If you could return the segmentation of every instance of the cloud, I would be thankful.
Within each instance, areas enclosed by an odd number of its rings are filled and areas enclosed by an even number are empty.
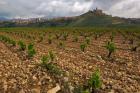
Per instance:
[[[122,1],[116,4],[109,9],[109,13],[110,12],[114,15],[124,17],[129,17],[130,18],[131,17],[140,18],[140,11],[139,13],[140,9],[140,0],[126,0]]]
[[[91,5],[91,1],[89,2],[85,2],[75,1],[77,2],[73,1],[74,2],[70,1],[66,2],[67,1],[59,0],[54,0],[50,2],[44,2],[39,5],[35,10],[34,12],[38,14],[44,15],[43,14],[48,16],[49,17],[65,16],[72,16],[80,14],[85,12],[89,10],[92,4]]]
[[[22,17],[26,18],[31,17],[47,17],[51,18],[53,17],[70,16],[74,16],[79,15],[88,11],[91,9],[98,7],[98,8],[102,9],[107,13],[111,14],[115,16],[128,17],[140,17],[140,12],[139,14],[140,8],[140,0],[0,0],[0,16],[9,17],[9,18]]]
[[[102,9],[107,13],[112,14],[114,16],[124,17],[131,18],[140,18],[140,11],[139,13],[140,9],[140,0],[94,0],[94,6],[97,6]]]
[[[5,1],[1,0],[0,1],[0,5],[2,6],[7,4]]]

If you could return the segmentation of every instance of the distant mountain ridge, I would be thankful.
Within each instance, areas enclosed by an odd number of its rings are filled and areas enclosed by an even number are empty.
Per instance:
[[[7,21],[8,19],[4,17],[0,17],[0,21]]]
[[[0,23],[0,27],[8,26],[9,27],[15,26],[19,26],[36,27],[50,27],[59,26],[57,27],[62,26],[78,27],[95,26],[104,26],[125,25],[140,25],[140,19],[136,18],[127,18],[113,17],[110,15],[108,15],[101,10],[96,8],[97,9],[91,10],[85,13],[78,16],[70,17],[62,17],[50,19],[42,18],[23,19],[16,19],[7,21],[7,20],[3,22]]]

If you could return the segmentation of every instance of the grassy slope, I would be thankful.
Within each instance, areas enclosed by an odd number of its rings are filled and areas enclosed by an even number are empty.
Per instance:
[[[90,14],[85,14],[78,17],[77,20],[69,24],[69,26],[81,26],[79,27],[84,26],[106,26],[115,24],[116,25],[115,23],[119,23],[120,24],[125,23],[125,21],[119,18],[112,17],[107,15],[99,16],[97,16],[93,14],[88,13]]]

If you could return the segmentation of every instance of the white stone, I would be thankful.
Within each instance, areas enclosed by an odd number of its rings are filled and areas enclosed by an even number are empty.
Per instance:
[[[62,89],[60,87],[57,83],[57,86],[53,88],[46,92],[49,93],[56,93]]]

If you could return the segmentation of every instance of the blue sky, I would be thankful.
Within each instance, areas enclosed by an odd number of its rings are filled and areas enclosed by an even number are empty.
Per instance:
[[[46,17],[50,18],[55,17],[70,16],[74,16],[79,15],[88,11],[93,8],[97,7],[101,9],[105,12],[114,16],[127,17],[140,18],[140,0],[0,0],[0,17],[16,18],[23,17],[21,18],[42,17]]]

